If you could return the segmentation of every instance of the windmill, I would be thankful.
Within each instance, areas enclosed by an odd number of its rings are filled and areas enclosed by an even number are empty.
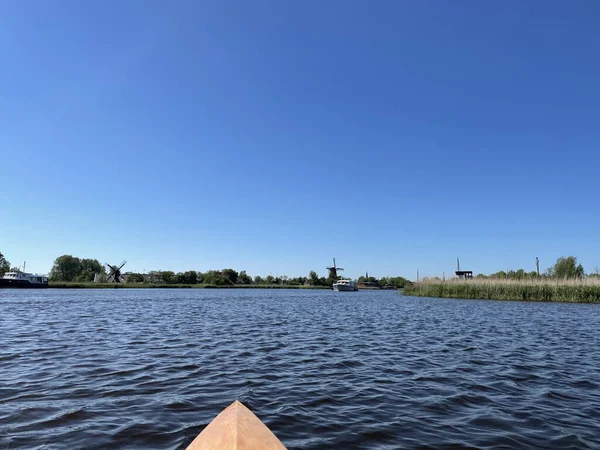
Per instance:
[[[336,266],[336,262],[334,257],[333,260],[333,265],[332,267],[328,267],[326,268],[329,272],[329,277],[334,280],[337,280],[338,278],[337,270],[338,271],[342,271],[345,269]]]
[[[106,279],[106,283],[122,283],[126,282],[126,278],[122,275],[121,270],[127,262],[124,260],[120,266],[113,265],[106,263],[105,264],[109,269],[109,274]]]

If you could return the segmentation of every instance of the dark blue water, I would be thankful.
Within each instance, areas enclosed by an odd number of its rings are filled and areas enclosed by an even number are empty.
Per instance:
[[[337,293],[326,291],[156,290],[0,291],[0,448],[54,449],[67,448],[182,449],[226,406],[237,398],[251,408],[290,449],[345,448],[600,448],[600,305],[557,304],[431,299],[404,297],[395,292]]]

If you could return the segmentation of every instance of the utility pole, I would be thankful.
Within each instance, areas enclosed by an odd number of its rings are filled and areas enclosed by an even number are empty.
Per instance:
[[[419,282],[419,269],[417,269],[417,282]]]
[[[460,265],[459,258],[457,258],[457,271],[460,271]]]
[[[539,259],[540,258],[536,257],[536,267],[538,279],[540,277],[539,264]]]

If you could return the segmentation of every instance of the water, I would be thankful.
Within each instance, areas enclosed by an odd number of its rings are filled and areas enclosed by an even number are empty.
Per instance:
[[[323,291],[203,290],[96,290],[0,291],[0,448],[54,449],[67,448],[183,449],[217,413],[237,398],[251,408],[290,449],[345,448],[600,448],[600,344],[600,305],[554,304],[410,298],[391,291],[347,293]]]

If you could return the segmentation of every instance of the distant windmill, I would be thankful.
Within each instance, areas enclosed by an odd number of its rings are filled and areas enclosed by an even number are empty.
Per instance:
[[[126,278],[122,275],[121,270],[127,262],[124,260],[118,268],[115,264],[114,266],[107,263],[105,264],[109,269],[109,274],[106,279],[106,283],[122,283],[126,282]]]
[[[345,269],[336,266],[336,262],[334,257],[333,260],[333,265],[332,267],[328,267],[326,268],[329,272],[329,277],[334,280],[337,280],[338,278],[337,270],[338,271],[342,271]]]

